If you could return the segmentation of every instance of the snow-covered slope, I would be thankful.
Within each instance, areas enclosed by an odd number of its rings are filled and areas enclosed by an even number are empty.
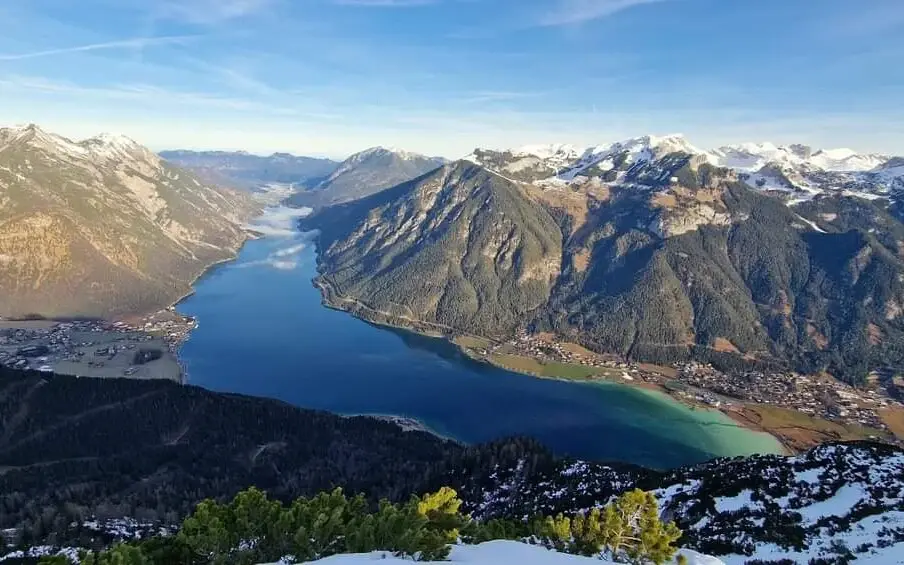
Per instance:
[[[465,158],[523,182],[536,182],[542,185],[583,184],[589,179],[611,184],[621,184],[632,180],[628,173],[634,168],[655,163],[672,154],[690,155],[696,164],[706,163],[736,171],[741,179],[754,188],[791,193],[789,200],[793,203],[826,192],[849,194],[870,198],[886,197],[904,187],[904,159],[877,154],[858,153],[850,149],[816,149],[802,144],[778,145],[769,142],[728,145],[709,150],[699,149],[680,134],[662,136],[643,136],[580,150],[568,145],[533,145],[505,151],[477,150]]]
[[[549,550],[541,547],[513,541],[492,541],[476,545],[461,545],[453,547],[448,561],[436,562],[419,562],[428,565],[439,565],[450,562],[472,565],[613,565],[612,562],[593,558],[565,554]],[[411,560],[393,557],[389,552],[374,552],[366,554],[354,554],[338,555],[322,559],[315,562],[320,565],[358,565],[366,563],[397,564],[411,565]],[[722,565],[722,561],[691,551],[683,552],[689,565]]]
[[[522,461],[499,466],[488,478],[459,477],[466,482],[461,489],[474,515],[483,518],[578,512],[606,504],[615,495],[634,488],[655,491],[664,518],[675,521],[684,534],[680,545],[714,556],[731,565],[758,558],[772,560],[786,559],[803,563],[815,558],[834,559],[849,552],[857,563],[894,563],[904,555],[904,451],[889,446],[865,443],[823,445],[796,457],[756,456],[745,459],[719,459],[697,466],[660,473],[632,468],[582,462],[561,462],[554,468],[532,469]]]
[[[304,191],[291,198],[290,204],[318,208],[341,203],[366,197],[418,177],[441,166],[445,160],[396,149],[375,147],[354,154],[338,165],[334,172],[312,190]]]

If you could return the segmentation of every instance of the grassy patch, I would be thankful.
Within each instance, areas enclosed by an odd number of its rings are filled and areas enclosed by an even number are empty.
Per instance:
[[[639,363],[638,367],[642,370],[653,373],[657,373],[672,379],[678,378],[678,371],[674,367],[644,363]]]
[[[871,436],[888,437],[887,433],[881,430],[855,425],[844,425],[808,415],[794,409],[762,405],[746,405],[744,411],[744,417],[769,432],[782,438],[787,445],[799,450],[805,449],[826,441],[846,441],[867,439]]]
[[[514,371],[523,372],[543,377],[577,380],[586,380],[616,375],[605,368],[594,367],[576,364],[557,362],[543,362],[524,356],[508,354],[491,354],[488,359],[494,364]]]
[[[510,369],[517,371],[526,372],[537,375],[542,375],[544,370],[544,365],[533,359],[526,357],[516,355],[504,354],[491,354],[488,359],[495,364]]]
[[[488,348],[491,344],[491,341],[484,338],[473,336],[458,336],[453,339],[453,343],[461,347],[476,349]]]

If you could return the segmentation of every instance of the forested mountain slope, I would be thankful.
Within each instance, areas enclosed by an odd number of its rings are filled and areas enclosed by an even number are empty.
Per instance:
[[[322,226],[320,241],[324,274],[321,281],[337,299],[361,300],[369,307],[387,315],[429,322],[438,326],[495,334],[510,332],[531,312],[546,303],[560,267],[562,238],[554,219],[542,205],[525,198],[517,184],[468,162],[456,162],[376,196],[325,211],[316,224]]]
[[[904,229],[890,201],[864,198],[828,191],[794,204],[748,185],[740,173],[716,166],[681,139],[666,138],[657,144],[648,139],[614,146],[601,162],[584,156],[553,180],[538,159],[517,154],[480,151],[437,172],[339,210],[328,210],[305,221],[303,226],[323,229],[320,250],[322,280],[349,305],[390,314],[403,324],[408,317],[442,325],[447,332],[468,332],[491,336],[510,333],[514,325],[551,330],[598,351],[665,363],[694,358],[729,364],[782,365],[804,372],[826,371],[851,381],[862,380],[870,368],[904,365],[904,327],[901,316],[904,297]],[[561,147],[547,161],[561,166]]]
[[[0,315],[109,316],[150,310],[166,306],[189,290],[191,282],[212,263],[231,257],[246,236],[242,224],[257,207],[247,196],[207,185],[186,171],[175,168],[135,142],[121,136],[104,135],[76,143],[33,126],[0,129],[0,289]]]
[[[295,408],[278,401],[210,392],[199,388],[155,381],[81,379],[22,373],[0,368],[0,530],[16,544],[82,545],[132,535],[130,528],[156,533],[161,525],[179,523],[203,497],[225,500],[253,484],[281,501],[341,486],[348,493],[364,492],[372,501],[382,495],[398,502],[448,485],[458,491],[466,511],[481,520],[500,518],[522,520],[536,514],[572,513],[608,503],[612,496],[637,488],[655,492],[665,519],[674,520],[685,533],[677,545],[724,557],[726,563],[743,563],[748,559],[793,559],[857,557],[878,559],[896,554],[904,541],[904,452],[894,447],[870,443],[826,445],[794,457],[765,456],[717,460],[691,467],[656,472],[628,465],[586,462],[558,458],[529,439],[508,439],[489,444],[464,447],[421,432],[406,432],[392,423],[361,417],[351,418]]]

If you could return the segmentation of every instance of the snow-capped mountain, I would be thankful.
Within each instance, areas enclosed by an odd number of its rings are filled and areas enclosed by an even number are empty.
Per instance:
[[[493,168],[492,156],[510,156],[519,160],[514,163],[507,163],[501,168],[506,172],[513,173],[532,168],[539,171],[554,170],[555,175],[531,179],[532,180],[554,180],[570,182],[581,176],[585,177],[614,170],[626,170],[636,163],[653,161],[671,153],[701,154],[702,152],[691,144],[682,135],[654,136],[649,135],[610,144],[590,147],[580,151],[569,145],[533,145],[502,152],[496,152],[478,149],[465,159]]]
[[[845,172],[870,171],[884,164],[891,157],[875,154],[859,154],[853,150],[845,148],[822,150],[799,144],[780,146],[768,143],[750,143],[723,146],[709,151],[713,164],[742,171],[754,172],[771,163],[837,172]]]
[[[352,155],[344,161],[322,182],[311,190],[302,192],[292,197],[289,201],[294,205],[318,208],[358,199],[371,195],[422,175],[441,166],[445,161],[440,158],[430,157],[397,149],[381,147],[374,147]]]
[[[122,135],[104,134],[82,141],[74,141],[32,125],[0,129],[0,288],[0,315],[108,315],[138,312],[165,306],[189,290],[191,281],[209,264],[230,257],[244,238],[243,222],[256,206],[246,197],[202,183],[190,173],[166,164],[155,153]]]
[[[523,182],[539,182],[543,184],[581,184],[594,177],[605,183],[623,183],[631,181],[629,171],[658,161],[671,154],[689,155],[697,165],[704,163],[737,171],[740,179],[755,188],[793,193],[789,198],[793,202],[808,199],[817,194],[830,191],[873,198],[886,196],[904,187],[904,159],[878,154],[858,153],[850,149],[818,149],[799,144],[778,146],[772,143],[747,143],[724,146],[709,150],[698,148],[681,135],[653,136],[648,135],[612,143],[589,147],[581,151],[569,145],[533,145],[505,151],[477,150],[465,158]]]

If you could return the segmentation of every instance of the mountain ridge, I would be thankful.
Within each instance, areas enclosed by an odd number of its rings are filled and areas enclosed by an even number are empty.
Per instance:
[[[738,172],[742,181],[755,188],[785,193],[792,204],[831,191],[870,198],[888,197],[904,186],[904,170],[891,167],[899,158],[881,154],[859,153],[849,149],[817,149],[802,144],[778,145],[768,142],[725,145],[711,150],[699,149],[680,133],[663,136],[647,135],[582,149],[563,144],[537,145],[505,150],[478,149],[465,158],[491,168],[498,164],[498,155],[509,155],[505,166],[509,172],[534,169],[534,174],[522,180],[551,184],[578,182],[587,170],[611,171],[626,163],[654,160],[668,153],[686,153],[717,167],[728,168]]]
[[[607,504],[613,496],[637,488],[655,493],[665,519],[677,521],[684,534],[678,545],[720,557],[731,565],[755,559],[863,559],[868,562],[895,555],[904,542],[904,450],[870,442],[825,445],[792,457],[768,456],[715,460],[694,466],[659,471],[618,463],[592,462],[557,457],[531,439],[513,438],[475,446],[462,446],[422,432],[404,431],[394,424],[365,417],[347,417],[294,407],[275,400],[212,392],[194,386],[156,381],[80,379],[0,369],[0,407],[9,407],[10,417],[0,419],[0,529],[23,545],[109,544],[133,534],[124,524],[140,522],[147,533],[179,523],[201,498],[228,499],[251,484],[284,501],[342,485],[349,494],[361,492],[373,500],[384,496],[397,501],[447,485],[458,491],[464,510],[480,520],[499,518],[525,520],[535,514],[574,513]]]
[[[289,198],[287,202],[294,206],[326,207],[366,197],[410,180],[441,166],[445,160],[400,150],[378,146],[363,150],[350,156],[340,163],[331,174],[310,190],[303,191]]]
[[[382,197],[327,209],[302,221],[303,229],[323,229],[318,249],[320,282],[326,282],[328,302],[341,295],[344,306],[359,305],[380,313],[379,319],[415,320],[440,328],[490,337],[512,335],[512,326],[502,321],[520,319],[520,329],[551,332],[596,351],[665,364],[696,359],[736,368],[745,365],[791,368],[807,374],[825,371],[852,382],[863,382],[870,369],[904,365],[898,346],[904,339],[898,312],[904,298],[903,226],[894,204],[830,189],[794,202],[747,183],[744,173],[713,165],[680,136],[638,139],[584,152],[571,167],[550,180],[553,167],[539,159],[509,152],[477,151],[444,169],[478,168],[461,186],[427,175],[382,192]],[[510,266],[526,262],[548,266],[552,283],[528,290],[530,309],[499,296],[522,296],[526,289]],[[490,220],[479,238],[460,244],[443,238],[452,225],[475,210]],[[539,206],[556,224],[493,207],[487,197],[502,190],[521,206]],[[551,245],[522,248],[516,235],[539,228]],[[488,273],[480,276],[446,276],[452,272]],[[446,284],[429,283],[442,273]],[[488,313],[478,318],[469,313],[482,309]],[[436,251],[433,241],[442,241],[445,247]],[[560,146],[545,154],[561,155]]]
[[[212,183],[249,190],[257,190],[261,186],[274,183],[305,187],[315,186],[335,170],[338,162],[330,159],[301,156],[278,152],[267,155],[257,155],[242,151],[208,151],[169,150],[160,152],[161,157],[180,166],[191,170]]]
[[[230,258],[247,236],[242,224],[259,206],[248,197],[202,183],[190,173],[163,162],[154,153],[127,137],[107,133],[77,142],[30,125],[0,130],[0,278],[6,292],[0,300],[0,313],[9,316],[33,315],[103,317],[145,312],[168,306],[189,291],[191,282],[211,264]]]

